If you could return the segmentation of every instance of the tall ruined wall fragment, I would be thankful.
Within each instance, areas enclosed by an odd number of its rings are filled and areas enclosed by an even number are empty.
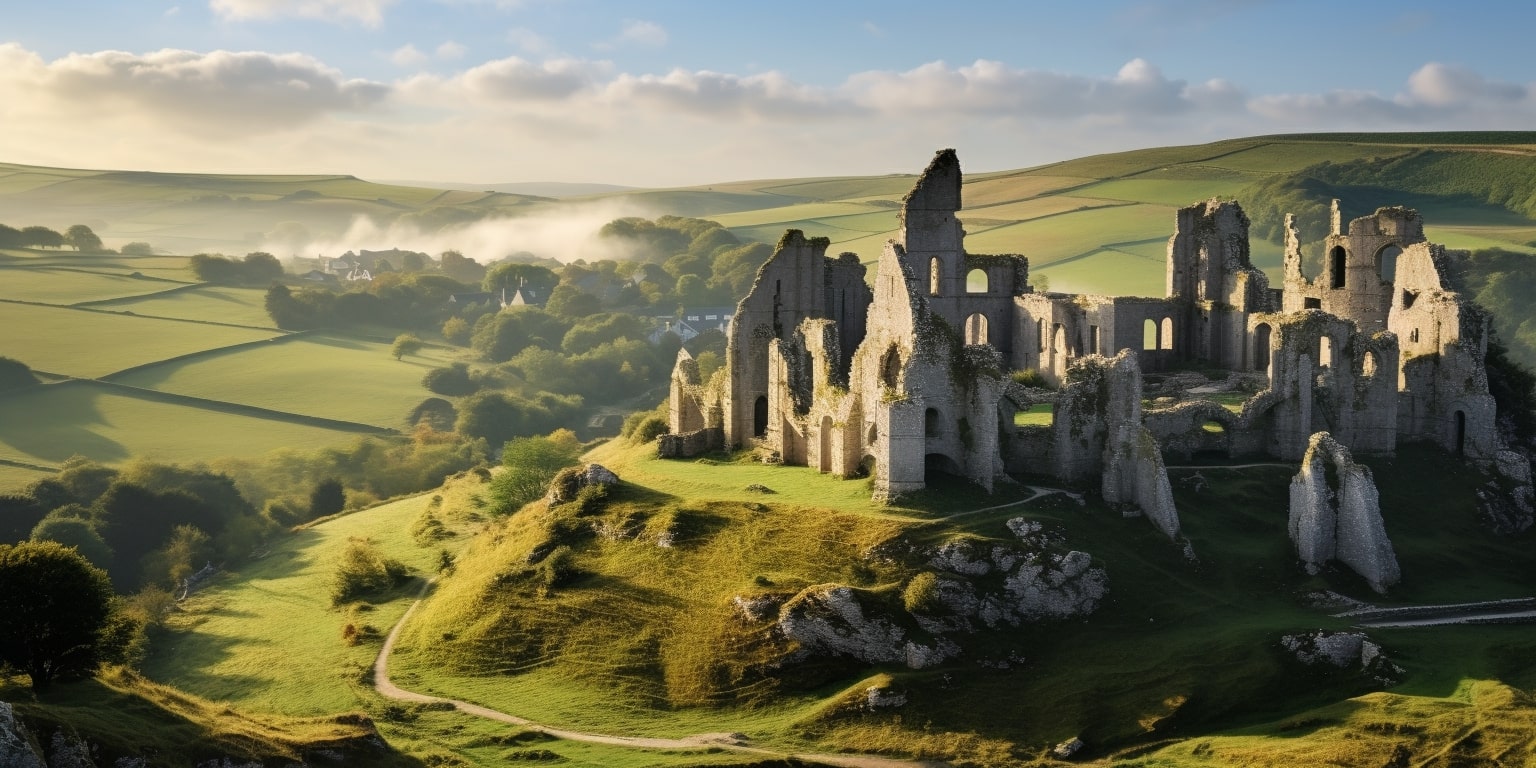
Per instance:
[[[1298,238],[1294,235],[1294,220],[1288,217],[1283,312],[1315,308],[1355,322],[1362,331],[1372,333],[1385,330],[1400,256],[1410,245],[1424,242],[1423,223],[1417,211],[1401,207],[1380,207],[1373,214],[1350,221],[1347,232],[1340,231],[1340,213],[1337,199],[1333,203],[1331,229],[1323,244],[1321,272],[1314,280],[1303,275],[1303,259]]]
[[[1298,554],[1310,573],[1317,573],[1329,560],[1336,560],[1358,573],[1380,594],[1398,582],[1401,575],[1392,545],[1386,534],[1379,504],[1379,497],[1369,468],[1355,463],[1348,449],[1323,431],[1312,435],[1300,470],[1291,482],[1289,531]],[[1332,466],[1338,479],[1338,489],[1328,487],[1326,463]]]
[[[1249,220],[1236,202],[1213,199],[1178,210],[1175,230],[1167,246],[1166,297],[1182,302],[1188,308],[1181,318],[1171,348],[1185,359],[1203,359],[1230,369],[1244,370],[1250,357],[1247,347],[1247,315],[1256,312],[1268,312],[1276,310],[1266,275],[1252,265],[1249,250]]]

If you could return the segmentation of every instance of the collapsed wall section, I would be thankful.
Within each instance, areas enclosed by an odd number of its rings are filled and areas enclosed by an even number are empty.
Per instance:
[[[1377,491],[1369,468],[1355,463],[1348,449],[1324,431],[1311,436],[1300,470],[1291,483],[1288,528],[1299,557],[1310,573],[1318,573],[1327,562],[1335,560],[1349,567],[1364,578],[1379,594],[1398,582],[1401,575],[1392,545],[1386,534]],[[1337,489],[1330,488],[1327,477],[1330,467],[1337,478]]]

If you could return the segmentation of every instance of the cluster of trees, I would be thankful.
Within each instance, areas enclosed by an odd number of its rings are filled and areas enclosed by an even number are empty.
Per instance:
[[[0,248],[61,248],[67,245],[80,252],[103,252],[103,241],[95,234],[91,228],[83,224],[75,224],[62,233],[45,226],[27,226],[18,230],[0,223]]]
[[[220,284],[264,285],[283,278],[284,270],[280,261],[268,252],[250,252],[242,259],[234,259],[218,254],[199,253],[190,258],[189,265],[195,276],[201,281]]]

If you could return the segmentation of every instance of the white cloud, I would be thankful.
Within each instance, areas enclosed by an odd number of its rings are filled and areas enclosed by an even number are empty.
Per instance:
[[[443,60],[457,60],[462,58],[466,52],[465,46],[454,41],[450,40],[439,45],[435,50],[436,57]]]
[[[397,49],[390,54],[391,61],[399,67],[415,67],[429,58],[412,44],[407,44]]]
[[[374,28],[382,23],[384,10],[397,0],[209,0],[210,8],[220,17],[235,21],[292,17],[332,21],[355,21]]]
[[[645,110],[679,111],[701,115],[777,117],[831,115],[846,112],[847,108],[819,89],[799,84],[776,72],[742,76],[704,71],[689,71],[679,69],[662,76],[621,74],[603,89],[603,101],[615,107]]]
[[[664,46],[668,41],[668,34],[664,28],[652,22],[640,20],[626,20],[619,36],[619,41],[634,43],[646,46],[657,47]]]
[[[516,56],[484,63],[447,79],[425,76],[414,78],[402,86],[408,95],[425,101],[442,103],[443,97],[469,96],[475,103],[496,105],[514,103],[561,101],[594,87],[607,68],[606,63],[572,59],[554,59],[538,64]]]
[[[15,44],[0,45],[0,94],[23,94],[31,100],[2,99],[22,110],[91,116],[95,119],[131,117],[178,132],[223,131],[245,134],[284,130],[331,113],[366,110],[382,102],[389,95],[390,86],[362,80],[350,80],[307,55],[217,51],[204,53],[168,49],[144,54],[109,51],[87,54],[74,54],[49,62]]]
[[[1406,101],[1433,107],[1454,107],[1480,103],[1513,103],[1531,99],[1529,89],[1514,84],[1491,81],[1479,74],[1460,66],[1432,62],[1423,66],[1409,77]]]
[[[1452,129],[1471,129],[1524,128],[1536,119],[1536,93],[1531,86],[1492,80],[1463,67],[1430,61],[1408,76],[1405,90],[1391,97],[1359,90],[1337,90],[1319,94],[1284,94],[1264,96],[1252,100],[1249,105],[1254,113],[1280,121],[1288,128],[1299,127],[1350,128],[1354,129],[1404,127]]]

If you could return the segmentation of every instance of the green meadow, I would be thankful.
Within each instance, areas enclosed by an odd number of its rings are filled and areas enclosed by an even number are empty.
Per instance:
[[[397,361],[390,353],[390,344],[333,334],[306,334],[301,337],[286,337],[268,344],[230,349],[144,367],[110,378],[113,382],[141,388],[260,407],[284,412],[406,430],[408,412],[430,394],[420,383],[425,372],[446,365],[464,353],[443,347],[429,347]]]
[[[0,396],[0,458],[54,467],[75,454],[113,465],[140,456],[161,461],[191,463],[225,456],[256,457],[278,448],[312,449],[354,440],[358,433],[307,422],[301,418],[277,418],[222,408],[218,403],[185,403],[96,382],[82,381],[39,385]]]
[[[0,353],[26,363],[35,370],[91,379],[124,369],[199,352],[272,339],[282,335],[281,331],[226,326],[51,306],[0,302]]]
[[[272,322],[264,307],[265,290],[200,284],[175,288],[155,293],[92,303],[91,308],[156,317],[213,322],[261,328],[272,328]]]

